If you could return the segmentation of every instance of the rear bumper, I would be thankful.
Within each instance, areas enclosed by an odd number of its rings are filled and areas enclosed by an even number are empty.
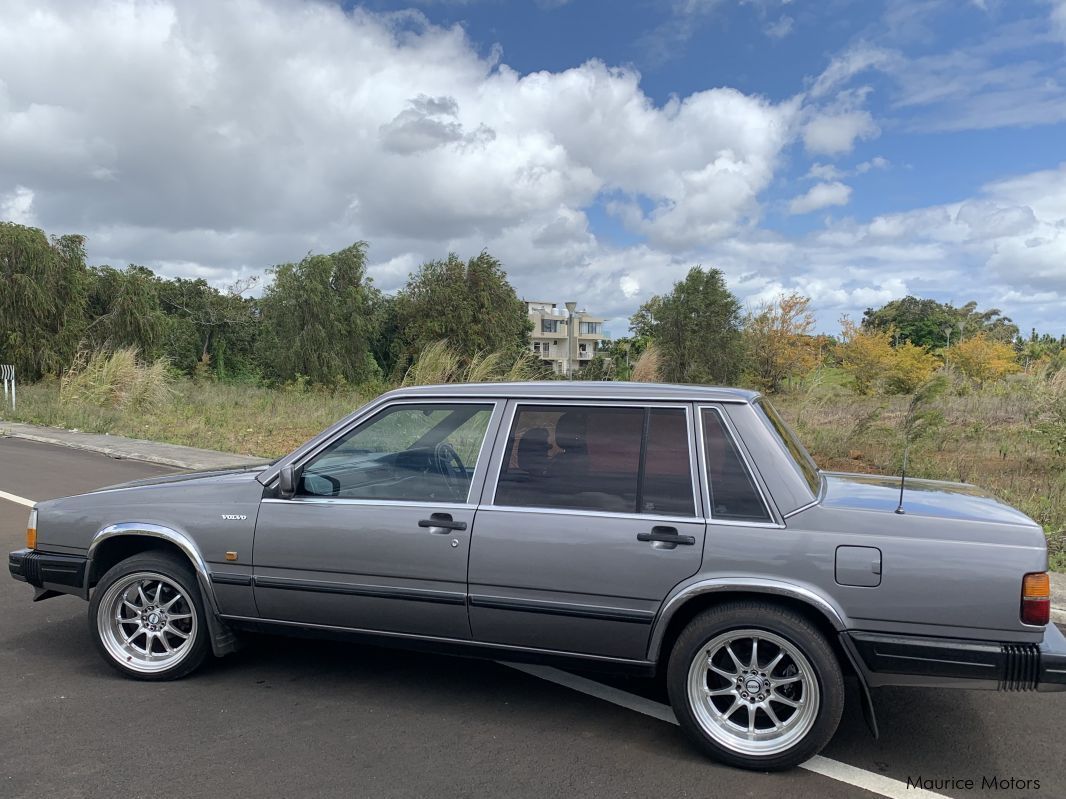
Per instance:
[[[9,553],[9,572],[14,579],[26,582],[39,589],[62,593],[69,593],[81,595],[84,591],[86,570],[88,561],[85,556],[52,553],[29,549],[22,549]],[[39,593],[37,598],[45,598]]]
[[[1007,691],[1066,691],[1066,639],[1055,625],[1047,625],[1043,641],[1039,643],[1010,643],[901,636],[859,632],[842,633],[842,641],[869,687],[897,686],[974,688]]]

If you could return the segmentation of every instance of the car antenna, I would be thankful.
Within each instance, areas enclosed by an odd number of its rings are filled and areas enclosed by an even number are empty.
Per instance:
[[[899,502],[897,507],[894,512],[897,514],[905,514],[905,511],[903,507],[903,502],[907,464],[909,451],[909,441],[904,451],[900,482]]]

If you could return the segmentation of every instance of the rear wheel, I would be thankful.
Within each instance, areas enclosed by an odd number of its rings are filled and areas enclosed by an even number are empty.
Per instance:
[[[202,601],[193,571],[178,558],[164,553],[145,553],[133,556],[117,564],[100,579],[90,603],[89,614],[90,629],[97,647],[107,662],[127,676],[143,680],[168,680],[183,677],[201,664],[207,654],[208,640]]]
[[[673,648],[668,669],[668,687],[672,704],[682,728],[711,756],[737,767],[761,770],[792,768],[817,753],[835,733],[842,712],[844,695],[842,675],[834,653],[820,632],[801,615],[769,603],[739,602],[720,605],[697,616],[681,634]]]

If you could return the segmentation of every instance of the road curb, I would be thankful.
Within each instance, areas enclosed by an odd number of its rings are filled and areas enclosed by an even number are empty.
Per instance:
[[[176,445],[102,434],[94,434],[7,421],[0,423],[0,436],[20,439],[102,454],[117,459],[125,459],[191,470],[206,470],[255,465],[267,463],[269,459]]]

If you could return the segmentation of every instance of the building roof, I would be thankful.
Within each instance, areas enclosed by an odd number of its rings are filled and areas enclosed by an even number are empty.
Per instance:
[[[694,385],[601,381],[559,381],[503,382],[432,385],[402,388],[389,392],[388,396],[413,397],[484,397],[564,399],[590,399],[702,401],[748,403],[760,396],[758,392],[738,388]]]

